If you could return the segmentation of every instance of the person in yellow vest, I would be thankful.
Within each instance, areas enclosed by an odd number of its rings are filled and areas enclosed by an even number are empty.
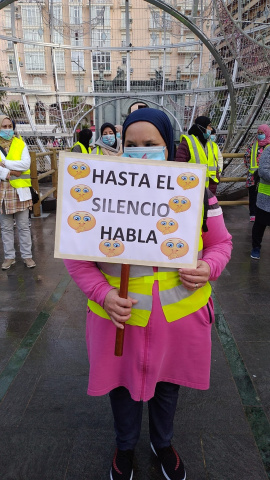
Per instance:
[[[92,132],[91,130],[87,128],[83,128],[79,133],[79,139],[73,146],[71,150],[73,152],[88,154],[90,154],[92,150],[92,148],[90,145],[92,138]]]
[[[96,140],[95,144],[95,148],[92,150],[92,154],[118,156],[122,155],[121,139],[117,137],[116,127],[112,124],[107,122],[101,126],[100,131],[100,137]]]
[[[208,189],[209,185],[209,177],[214,176],[216,172],[213,149],[211,144],[209,141],[212,130],[211,121],[209,117],[204,116],[200,116],[195,119],[195,122],[188,131],[188,135],[181,134],[180,139],[180,143],[176,152],[175,161],[198,163],[207,165],[206,186]]]
[[[210,159],[212,160],[214,169],[209,172],[209,187],[210,191],[214,194],[216,194],[217,187],[219,183],[220,179],[220,174],[222,173],[223,169],[223,157],[218,145],[216,142],[216,129],[212,126],[212,131],[209,139],[209,143],[212,144],[213,153],[213,157],[211,154]]]
[[[30,169],[30,156],[26,145],[20,136],[16,136],[14,130],[12,120],[4,115],[0,115],[0,154],[1,158],[0,165],[1,169],[0,196],[0,221],[5,260],[2,264],[3,271],[9,269],[15,262],[14,233],[14,217],[15,219],[18,233],[21,257],[28,268],[34,268],[36,265],[32,257],[32,247],[31,234],[29,224],[29,211],[32,207],[32,199],[30,189],[31,184]]]
[[[258,184],[259,179],[258,172],[260,157],[265,148],[270,144],[270,128],[267,124],[263,124],[258,126],[256,138],[252,145],[248,145],[244,158],[244,162],[248,172],[246,183],[246,187],[248,188],[250,223],[255,221],[256,204]]]
[[[121,264],[115,263],[65,260],[65,264],[71,276],[88,298],[88,306],[86,335],[90,365],[88,395],[109,395],[113,414],[117,445],[110,472],[110,480],[131,480],[133,476],[133,466],[134,450],[140,435],[143,406],[143,402],[148,402],[150,438],[152,451],[157,456],[166,479],[184,480],[186,476],[185,467],[177,451],[172,445],[173,425],[178,396],[179,385],[202,390],[209,388],[211,345],[211,328],[214,316],[210,282],[218,277],[230,258],[231,250],[231,237],[225,226],[221,210],[215,197],[209,191],[206,226],[200,237],[197,267],[193,269],[158,268],[149,266],[131,265],[127,299],[120,298],[119,291]],[[123,138],[124,156],[135,159],[150,158],[162,162],[174,160],[173,128],[168,117],[163,111],[149,108],[135,110],[127,117],[123,126]],[[125,340],[122,358],[114,356],[115,327],[123,328],[125,322]],[[133,216],[132,226],[136,223]]]
[[[260,162],[258,170],[258,174],[259,178],[257,199],[256,204],[255,217],[255,221],[252,230],[252,245],[251,258],[256,259],[260,259],[260,255],[261,245],[266,226],[270,226],[270,145],[267,145],[264,150],[260,157]]]

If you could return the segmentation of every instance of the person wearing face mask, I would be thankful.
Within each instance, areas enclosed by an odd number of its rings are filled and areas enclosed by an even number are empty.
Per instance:
[[[209,186],[209,178],[210,176],[214,177],[216,173],[214,154],[212,145],[209,141],[212,130],[211,122],[210,118],[204,116],[200,116],[195,119],[195,122],[188,131],[188,135],[181,135],[180,139],[180,143],[176,152],[174,161],[206,164],[207,167],[206,184],[207,189]]]
[[[250,222],[255,222],[256,210],[257,190],[259,178],[258,176],[258,172],[260,157],[265,148],[270,144],[270,128],[267,124],[263,124],[258,126],[256,138],[253,144],[248,145],[246,152],[244,156],[244,162],[248,172],[246,183],[246,187],[248,188],[249,202],[249,206]]]
[[[148,402],[150,440],[153,453],[158,457],[164,477],[168,480],[184,480],[186,476],[185,467],[178,453],[171,444],[173,433],[173,422],[177,404],[179,385],[202,390],[209,388],[211,345],[211,325],[214,318],[210,282],[218,277],[230,258],[231,248],[231,237],[225,226],[222,213],[215,197],[208,191],[209,196],[205,231],[201,233],[197,267],[193,269],[184,268],[180,269],[148,267],[138,265],[130,267],[128,299],[119,298],[119,288],[121,265],[112,263],[69,260],[64,261],[69,273],[88,298],[88,306],[86,336],[90,366],[88,395],[103,395],[109,393],[116,436],[116,449],[109,476],[110,480],[131,480],[133,476],[133,466],[134,450],[140,435],[143,407],[143,402]],[[166,161],[174,161],[174,143],[172,126],[168,117],[163,111],[148,108],[134,111],[126,119],[123,126],[123,140],[124,156],[132,158]],[[125,343],[122,357],[114,357],[115,327],[122,328],[125,322]]]
[[[90,154],[92,150],[91,146],[90,148],[90,144],[92,137],[92,132],[91,130],[87,128],[83,128],[79,133],[79,138],[78,142],[75,143],[71,149],[72,152],[82,153],[86,154]]]
[[[0,115],[0,152],[1,158],[0,165],[4,170],[8,169],[10,173],[4,177],[1,175],[0,190],[0,220],[5,259],[1,266],[3,270],[9,269],[15,262],[14,233],[14,216],[18,232],[21,256],[25,264],[29,268],[34,268],[36,265],[32,257],[32,244],[29,223],[29,210],[32,206],[32,198],[30,190],[31,183],[30,170],[30,165],[31,161],[27,146],[21,138],[16,136],[14,130],[14,125],[11,119],[3,115]]]
[[[122,129],[123,129],[122,125],[115,125],[116,133],[116,138],[121,139],[122,137]]]
[[[208,157],[213,160],[213,164],[209,166],[215,167],[211,170],[209,170],[209,187],[210,191],[214,194],[216,194],[217,187],[219,183],[220,179],[220,175],[223,170],[223,157],[218,145],[216,142],[216,131],[214,127],[212,127],[211,135],[210,136],[209,141],[212,146],[213,154],[213,156],[211,155]]]
[[[270,145],[266,145],[260,157],[258,172],[259,180],[258,187],[258,191],[256,205],[256,210],[255,221],[253,225],[252,232],[252,245],[251,258],[258,260],[260,259],[260,255],[261,245],[264,233],[267,226],[270,226]],[[263,131],[266,131],[265,127]]]
[[[95,143],[95,147],[92,151],[92,154],[119,156],[122,154],[121,139],[116,137],[116,130],[115,126],[110,123],[104,123],[101,127],[100,131],[101,135],[100,136]]]

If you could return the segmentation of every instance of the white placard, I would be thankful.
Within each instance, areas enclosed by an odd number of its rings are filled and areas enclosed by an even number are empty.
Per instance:
[[[99,261],[178,268],[182,266],[195,267],[197,260],[206,172],[206,166],[196,164],[135,159],[110,156],[80,154],[60,152],[56,228],[55,257],[73,259]]]

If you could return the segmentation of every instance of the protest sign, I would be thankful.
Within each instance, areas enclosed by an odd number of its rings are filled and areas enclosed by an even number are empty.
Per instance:
[[[55,257],[63,258],[138,265],[144,265],[177,268],[182,266],[195,267],[197,262],[199,238],[201,226],[206,169],[204,165],[185,163],[145,160],[107,156],[60,152],[55,251]]]

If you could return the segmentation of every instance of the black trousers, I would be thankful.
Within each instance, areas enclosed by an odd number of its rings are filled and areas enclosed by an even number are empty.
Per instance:
[[[252,230],[252,247],[255,248],[261,248],[261,244],[266,227],[266,225],[261,223],[257,216],[256,217]]]
[[[257,188],[254,184],[253,186],[248,187],[249,201],[249,208],[250,216],[255,216],[256,214],[256,208],[257,192]]]

